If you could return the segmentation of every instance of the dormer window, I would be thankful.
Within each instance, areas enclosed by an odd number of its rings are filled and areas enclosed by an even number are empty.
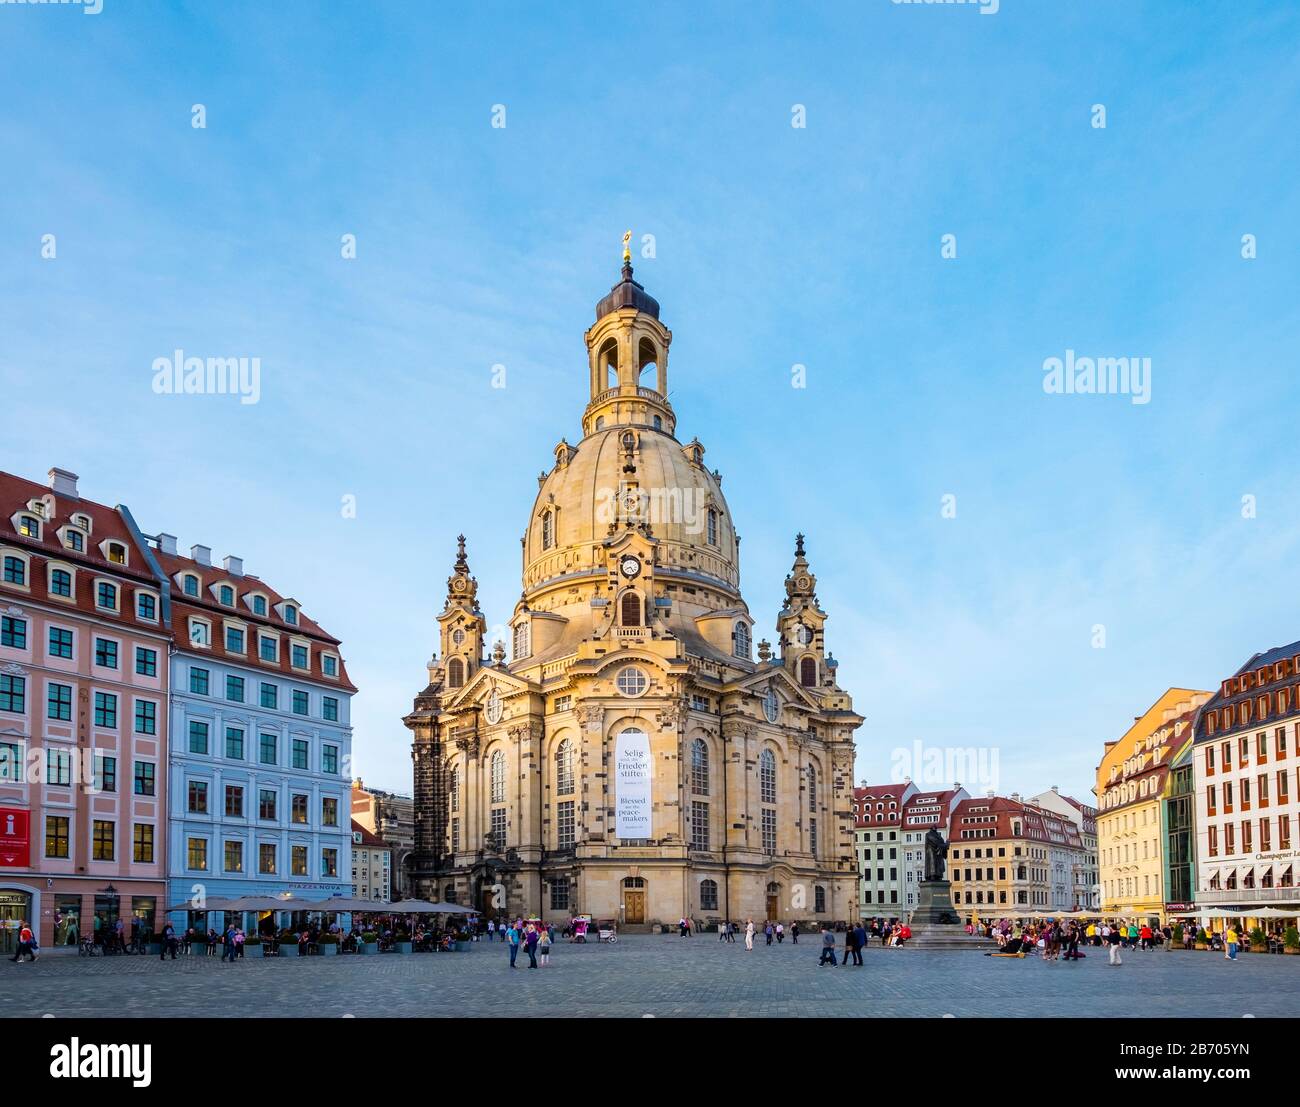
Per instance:
[[[267,598],[259,594],[251,597],[251,608],[254,614],[260,616],[266,616],[267,612]]]
[[[291,605],[286,605],[284,609],[284,618],[285,622],[291,625],[296,625],[298,621],[298,613],[297,608]]]
[[[185,595],[195,597],[199,596],[199,578],[193,574],[187,574],[183,577],[182,584],[182,588]]]
[[[29,506],[35,515],[44,520],[46,514],[44,501],[35,501]]]
[[[222,584],[218,590],[218,599],[221,604],[225,606],[233,606],[235,601],[235,594],[232,586]]]
[[[525,622],[515,626],[513,634],[514,657],[516,661],[530,656],[529,629],[529,624]]]
[[[127,562],[127,554],[125,545],[118,542],[108,542],[106,549],[106,556],[108,561],[114,564],[125,565]]]
[[[39,540],[41,536],[41,525],[39,519],[33,515],[22,515],[19,519],[18,531],[23,536]]]
[[[82,514],[77,514],[72,517],[71,523],[88,534],[92,532],[92,524],[89,516]]]
[[[325,676],[330,677],[336,677],[338,672],[338,659],[334,655],[328,654],[323,654],[321,658],[322,670]]]
[[[749,626],[741,620],[735,624],[734,639],[734,655],[747,660],[750,658],[751,640]]]
[[[67,549],[77,552],[84,552],[84,538],[81,531],[73,528],[68,528],[64,530],[63,541],[64,545]]]
[[[707,512],[707,541],[709,545],[718,546],[718,514],[715,509],[709,508]]]
[[[542,546],[545,551],[553,547],[555,543],[554,526],[554,513],[550,511],[546,511],[543,515],[542,522]]]

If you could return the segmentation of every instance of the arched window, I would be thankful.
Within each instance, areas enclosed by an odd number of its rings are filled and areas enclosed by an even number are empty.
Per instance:
[[[595,425],[595,430],[599,431],[604,428],[605,421],[603,416],[599,416],[596,420]]]
[[[750,632],[747,624],[740,620],[735,624],[734,637],[734,655],[746,659],[750,659],[751,643]]]
[[[817,670],[816,661],[812,656],[804,656],[800,662],[800,684],[805,687],[814,687],[816,684],[816,674]]]
[[[451,812],[458,812],[460,809],[460,775],[458,767],[453,767],[450,771],[448,788],[450,807]]]
[[[818,885],[815,887],[814,902],[814,909],[815,913],[825,913],[827,909],[826,906],[826,892],[824,886]]]
[[[718,909],[718,886],[716,881],[712,879],[701,880],[699,904],[702,911],[714,911]]]
[[[515,661],[530,656],[529,629],[529,624],[525,622],[517,625],[514,629],[513,635],[514,655]]]
[[[709,508],[707,512],[707,541],[709,545],[718,546],[718,514],[715,509]]]
[[[691,789],[693,793],[701,795],[709,795],[709,755],[707,745],[702,738],[696,738],[692,744],[691,765]]]
[[[768,804],[775,804],[777,787],[776,762],[774,753],[769,749],[764,749],[760,757],[760,782],[761,802]]]
[[[658,415],[653,415],[653,425],[654,429],[658,430],[662,430],[662,418]]]
[[[640,627],[642,623],[642,605],[640,596],[637,592],[629,590],[623,594],[620,603],[620,622],[623,627]]]
[[[554,523],[554,513],[550,511],[546,511],[543,515],[542,520],[542,545],[544,550],[550,549],[555,544]]]
[[[492,755],[490,763],[490,803],[505,803],[506,763],[506,756],[504,750],[498,749]]]
[[[555,754],[556,768],[556,794],[560,796],[572,795],[575,790],[574,759],[573,746],[570,739],[566,738],[560,742]]]
[[[816,794],[817,774],[815,766],[809,765],[807,768],[807,781],[809,805],[809,810],[815,813],[817,809],[817,798]]]
[[[448,688],[459,688],[463,686],[464,682],[464,666],[462,661],[457,658],[453,658],[448,662],[447,669]]]

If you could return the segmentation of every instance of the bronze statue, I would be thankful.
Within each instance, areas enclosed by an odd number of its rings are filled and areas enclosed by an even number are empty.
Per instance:
[[[948,850],[948,844],[937,828],[932,827],[927,833],[925,839],[925,851],[923,880],[927,882],[934,881],[940,881],[944,880],[945,860]]]

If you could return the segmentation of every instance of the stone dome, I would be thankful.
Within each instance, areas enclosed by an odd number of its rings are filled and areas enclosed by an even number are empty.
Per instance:
[[[556,448],[556,466],[542,478],[524,539],[524,595],[526,602],[546,591],[578,585],[585,574],[604,575],[606,559],[601,545],[625,530],[629,513],[645,525],[643,533],[658,545],[656,577],[718,593],[729,599],[738,599],[738,546],[732,520],[718,480],[703,464],[704,447],[696,441],[683,445],[670,434],[647,426],[620,424],[590,433],[575,448],[563,442]]]

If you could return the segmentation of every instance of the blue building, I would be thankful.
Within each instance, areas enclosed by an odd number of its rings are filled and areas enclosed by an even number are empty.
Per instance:
[[[209,548],[194,545],[188,558],[177,554],[174,537],[163,534],[154,539],[175,644],[171,660],[170,726],[174,729],[170,758],[167,843],[169,906],[189,902],[194,909],[171,913],[173,926],[224,926],[225,916],[202,908],[212,898],[289,893],[306,901],[352,895],[350,795],[350,699],[355,690],[347,676],[337,641],[303,613],[298,602],[244,572],[241,559],[227,556],[221,566],[212,565]],[[257,925],[256,918],[235,919],[246,928]],[[261,925],[288,923],[288,913]]]

